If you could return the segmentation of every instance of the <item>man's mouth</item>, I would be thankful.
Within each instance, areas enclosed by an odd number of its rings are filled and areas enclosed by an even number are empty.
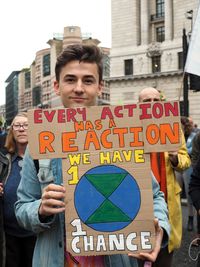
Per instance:
[[[86,98],[80,97],[71,97],[70,99],[73,101],[78,102],[82,102],[86,100]]]

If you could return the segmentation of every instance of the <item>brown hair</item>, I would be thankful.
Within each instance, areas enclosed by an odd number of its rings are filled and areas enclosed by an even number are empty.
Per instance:
[[[56,64],[55,69],[56,80],[59,82],[60,77],[60,73],[63,67],[69,63],[70,62],[75,60],[79,60],[79,62],[96,63],[97,65],[99,77],[99,83],[102,81],[103,77],[103,56],[101,51],[100,48],[94,45],[74,44],[75,45],[70,45],[65,48],[62,53],[58,56]]]
[[[14,118],[11,124],[11,126],[9,130],[6,138],[5,147],[9,153],[14,154],[16,151],[16,142],[14,138],[13,130],[12,126],[14,121],[16,117],[26,117],[27,119],[27,113],[25,112],[21,112],[23,113],[18,113]]]
[[[191,134],[192,130],[192,125],[190,121],[189,117],[183,116],[181,116],[181,122],[184,134],[186,138]]]

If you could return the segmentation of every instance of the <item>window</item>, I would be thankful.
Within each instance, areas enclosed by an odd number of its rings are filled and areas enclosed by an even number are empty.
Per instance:
[[[152,57],[152,73],[157,73],[161,71],[161,56],[156,56]]]
[[[37,87],[35,87],[33,88],[32,97],[33,106],[36,106],[41,103],[41,87],[39,86]]]
[[[26,72],[25,73],[25,89],[32,87],[31,86],[30,73],[30,71]]]
[[[159,27],[157,27],[156,30],[156,41],[159,42],[163,42],[165,39],[165,27],[163,26]]]
[[[104,55],[103,58],[103,76],[105,77],[109,77],[110,73],[110,64],[109,57],[106,55]]]
[[[44,56],[43,59],[43,75],[44,77],[50,75],[50,54],[48,54]]]
[[[108,100],[109,102],[110,98],[110,95],[107,93],[102,93],[101,99],[104,100]]]
[[[36,76],[35,80],[37,80],[35,81],[39,83],[41,79],[41,77],[40,76]]]
[[[198,76],[194,74],[189,74],[190,80],[190,88],[189,86],[190,90],[199,91],[200,91],[200,76]]]
[[[178,68],[179,70],[183,70],[183,52],[178,52]]]
[[[123,93],[122,97],[123,101],[129,101],[134,100],[135,92],[123,92]]]
[[[164,17],[164,0],[156,0],[156,16],[157,18]]]
[[[51,81],[49,79],[47,82],[47,87],[50,87],[51,83]]]
[[[133,59],[127,59],[129,60],[124,60],[124,71],[125,75],[133,75]]]
[[[75,30],[75,28],[74,27],[70,27],[69,30],[69,32],[73,33]]]

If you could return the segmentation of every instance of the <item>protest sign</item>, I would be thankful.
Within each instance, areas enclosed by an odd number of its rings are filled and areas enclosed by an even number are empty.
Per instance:
[[[92,255],[147,252],[153,249],[155,237],[152,187],[149,152],[157,151],[174,151],[180,147],[180,129],[179,102],[157,102],[153,103],[144,103],[120,106],[101,106],[97,107],[43,110],[29,110],[29,146],[32,157],[36,159],[49,158],[62,158],[63,180],[66,190],[66,210],[65,214],[66,226],[66,240],[67,250],[75,256],[82,255]]]

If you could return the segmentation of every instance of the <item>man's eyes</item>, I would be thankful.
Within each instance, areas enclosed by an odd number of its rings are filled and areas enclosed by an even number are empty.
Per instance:
[[[84,82],[86,84],[93,84],[94,82],[94,80],[92,79],[85,79]]]
[[[75,81],[75,79],[73,78],[67,78],[66,77],[65,82],[70,83],[76,82]]]
[[[94,79],[90,78],[85,78],[87,79],[83,79],[82,82],[84,84],[89,85],[94,83],[95,82]],[[68,77],[70,78],[66,78],[63,80],[67,83],[71,83],[69,84],[77,82],[77,79],[76,78],[72,78]]]

